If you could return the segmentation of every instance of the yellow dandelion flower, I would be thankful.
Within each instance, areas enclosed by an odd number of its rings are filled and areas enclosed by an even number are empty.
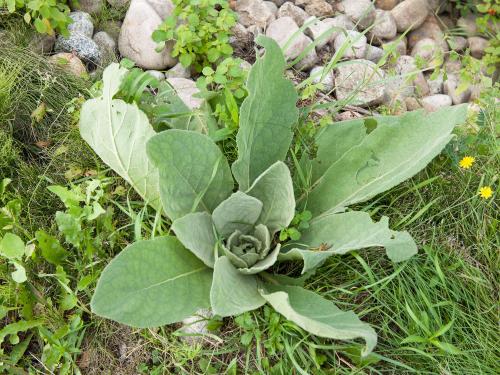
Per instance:
[[[464,159],[463,157],[459,163],[459,166],[464,169],[468,169],[471,168],[471,167],[475,161],[475,158],[470,156],[465,156]]]
[[[479,193],[481,198],[485,199],[489,199],[493,194],[493,190],[488,186],[484,186],[480,188]]]

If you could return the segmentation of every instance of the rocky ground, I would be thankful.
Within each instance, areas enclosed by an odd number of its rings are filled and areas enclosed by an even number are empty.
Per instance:
[[[473,57],[481,59],[489,42],[480,36],[473,16],[455,18],[449,2],[441,0],[346,0],[342,1],[322,0],[269,1],[257,0],[239,0],[231,2],[240,22],[233,29],[232,44],[237,52],[252,50],[252,43],[255,36],[262,33],[274,39],[283,47],[291,39],[284,53],[290,62],[297,60],[292,69],[302,80],[310,75],[312,84],[321,82],[320,88],[329,100],[346,101],[356,94],[350,104],[359,107],[371,107],[384,104],[397,113],[422,107],[431,111],[446,106],[467,102],[478,97],[481,87],[474,86],[458,91],[460,63],[450,57],[451,50],[462,54],[467,48]],[[83,74],[117,59],[126,57],[161,79],[168,79],[193,108],[200,104],[192,96],[196,91],[193,74],[171,57],[171,45],[159,53],[150,35],[174,9],[170,0],[108,0],[107,8],[128,9],[122,21],[94,27],[93,20],[103,8],[104,0],[81,0],[71,15],[70,36],[40,37],[36,48],[50,55],[51,60],[62,61],[76,74]],[[330,63],[332,57],[350,62],[337,64],[332,69]],[[341,118],[359,115],[354,111],[348,111]],[[436,68],[442,68],[439,74],[432,74]],[[249,53],[240,53],[245,59]]]

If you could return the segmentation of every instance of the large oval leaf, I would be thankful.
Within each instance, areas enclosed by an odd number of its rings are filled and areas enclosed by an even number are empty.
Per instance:
[[[159,196],[158,171],[149,161],[146,152],[146,144],[149,139],[156,134],[149,122],[147,116],[134,104],[128,104],[122,100],[112,98],[118,90],[126,70],[117,64],[110,64],[103,73],[103,86],[102,95],[94,99],[89,100],[83,104],[80,116],[80,132],[82,137],[103,161],[130,184],[141,196],[146,202],[156,209],[160,209],[161,205]]]
[[[300,202],[316,216],[341,211],[349,205],[366,200],[390,188],[411,177],[421,170],[436,156],[440,153],[452,137],[451,132],[456,125],[465,121],[467,105],[445,108],[433,113],[418,111],[411,112],[399,117],[388,117],[382,116],[363,120],[342,122],[325,127],[317,137],[318,151],[317,158],[312,161],[312,174],[314,178],[308,193],[301,197]],[[339,137],[345,133],[344,143],[339,147]],[[354,129],[341,129],[345,127]]]
[[[275,310],[283,315],[289,320],[295,323],[300,327],[313,334],[322,337],[345,340],[361,338],[367,343],[362,355],[368,355],[376,345],[377,339],[376,333],[371,326],[361,321],[353,311],[343,311],[336,307],[333,303],[310,291],[308,291],[297,286],[292,286],[274,285],[266,284],[265,289],[261,290],[261,295]]]
[[[173,220],[177,219],[191,212],[204,211],[210,213],[224,200],[230,195],[233,189],[233,181],[228,163],[226,159],[218,147],[208,136],[192,131],[172,129],[158,134],[150,139],[147,145],[147,153],[152,163],[158,168],[160,176],[160,192],[162,204],[167,215]]]
[[[91,301],[91,308],[95,314],[135,327],[154,327],[177,322],[191,315],[201,308],[206,308],[210,306],[209,299],[210,287],[212,279],[212,271],[186,249],[182,245],[175,237],[161,237],[156,239],[136,242],[126,248],[112,260],[104,270],[97,284],[96,290]]]
[[[239,130],[237,136],[238,158],[232,166],[234,176],[242,191],[248,189],[254,180],[269,167],[277,161],[284,160],[289,148],[292,137],[291,127],[298,120],[298,111],[296,107],[297,94],[292,82],[284,78],[285,60],[278,44],[270,38],[259,36],[255,41],[266,49],[263,58],[258,58],[250,71],[247,82],[248,95],[241,106]]]

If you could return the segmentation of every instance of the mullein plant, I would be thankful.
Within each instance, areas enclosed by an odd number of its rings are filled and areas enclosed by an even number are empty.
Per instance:
[[[214,314],[223,317],[234,316],[267,304],[306,331],[325,338],[347,340],[360,338],[366,343],[362,355],[370,353],[376,345],[377,337],[373,327],[359,319],[353,311],[342,311],[332,302],[305,288],[303,281],[330,257],[365,248],[384,247],[387,255],[394,262],[405,261],[418,252],[410,233],[390,230],[387,216],[373,222],[368,212],[350,210],[349,206],[365,201],[411,177],[427,165],[449,143],[454,125],[465,121],[466,106],[456,106],[428,114],[418,110],[399,117],[384,116],[335,123],[322,127],[315,137],[316,155],[310,159],[306,154],[296,165],[297,176],[293,176],[286,162],[298,118],[297,95],[293,83],[284,78],[285,60],[280,47],[272,40],[260,35],[255,42],[264,49],[251,69],[246,84],[248,95],[240,108],[238,132],[236,138],[238,157],[232,166],[208,129],[190,130],[189,122],[176,121],[174,127],[157,133],[137,106],[115,98],[126,70],[114,63],[104,71],[102,95],[86,102],[82,108],[80,126],[82,136],[106,164],[131,184],[147,203],[171,219],[173,234],[135,242],[128,246],[110,262],[101,275],[91,302],[92,311],[98,315],[135,327],[154,327],[181,321],[201,309],[211,308]],[[289,226],[296,212],[311,212],[310,224],[301,231],[300,239],[280,241],[279,234]],[[287,261],[303,262],[302,277],[294,278],[276,273],[276,264]]]

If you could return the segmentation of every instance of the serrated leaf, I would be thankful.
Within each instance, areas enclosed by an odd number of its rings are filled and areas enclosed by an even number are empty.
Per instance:
[[[236,315],[253,310],[265,304],[265,299],[258,293],[258,278],[254,275],[244,275],[237,270],[226,256],[222,256],[217,259],[215,263],[213,278],[213,282],[210,293],[211,306],[215,314],[225,317],[226,316]]]
[[[92,311],[96,314],[135,327],[154,327],[177,322],[191,315],[200,309],[209,307],[209,296],[212,279],[212,271],[186,249],[182,245],[175,237],[160,237],[152,240],[139,241],[122,250],[108,265],[103,272],[98,282],[91,304]]]
[[[289,148],[292,137],[292,125],[296,123],[298,118],[298,112],[296,105],[298,97],[292,82],[284,78],[285,60],[279,46],[274,40],[260,35],[255,42],[266,49],[263,57],[259,58],[250,70],[247,82],[248,95],[241,106],[239,130],[236,138],[238,149],[238,158],[232,166],[233,173],[241,191],[247,190],[256,178],[277,161],[284,160]]]
[[[343,311],[336,307],[333,303],[310,291],[308,291],[297,286],[274,285],[266,284],[264,289],[260,291],[262,296],[275,310],[300,327],[315,335],[332,339],[349,340],[358,338],[362,338],[365,342],[366,346],[362,354],[365,356],[369,354],[376,345],[377,339],[376,333],[370,325],[361,321],[353,311]]]
[[[277,162],[272,165],[258,177],[247,192],[247,194],[256,198],[263,203],[262,211],[257,223],[261,223],[267,226],[272,236],[275,232],[287,227],[293,219],[295,212],[295,202],[292,179],[288,167],[282,162]]]
[[[152,138],[147,145],[147,151],[150,159],[160,172],[160,188],[161,200],[166,213],[173,221],[189,213],[203,211],[210,213],[224,200],[231,194],[233,187],[233,182],[228,162],[216,144],[206,135],[190,131],[173,129],[160,133]]]
[[[303,273],[318,267],[329,257],[336,254],[344,254],[350,251],[364,248],[380,246],[385,247],[387,255],[392,261],[397,262],[405,260],[417,253],[417,246],[408,232],[399,232],[390,230],[388,226],[388,218],[384,217],[378,222],[373,222],[368,213],[355,211],[344,213],[339,213],[321,217],[310,222],[310,227],[301,231],[300,243],[293,243],[287,244],[287,249],[292,249],[281,253],[279,259],[284,260],[300,259],[304,261]]]
[[[209,267],[213,269],[215,260],[214,254],[217,243],[217,240],[214,233],[214,225],[211,215],[205,212],[197,212],[188,214],[176,220],[172,224],[172,229],[181,243]]]
[[[218,234],[224,239],[236,230],[238,230],[245,234],[249,232],[253,228],[261,213],[263,204],[256,198],[248,195],[240,191],[232,194],[232,195],[215,208],[212,217]]]
[[[446,145],[452,137],[451,132],[456,125],[465,121],[467,105],[448,107],[433,113],[419,111],[409,112],[402,116],[396,117],[383,116],[367,119],[343,122],[324,127],[316,139],[318,146],[318,157],[311,162],[313,179],[310,191],[299,199],[315,216],[342,211],[346,207],[352,204],[364,201],[390,188],[411,177],[426,166]],[[338,138],[339,133],[347,134],[347,138]],[[338,127],[346,127],[354,129],[339,130]],[[331,151],[341,147],[338,151]]]
[[[83,138],[106,164],[129,183],[141,196],[145,201],[157,210],[161,207],[159,197],[158,172],[149,161],[146,154],[146,143],[152,136],[156,134],[149,122],[147,116],[134,104],[129,104],[119,99],[112,99],[118,91],[123,78],[126,73],[125,69],[115,63],[108,66],[103,73],[103,88],[101,96],[87,101],[82,107],[80,118],[80,131]]]

